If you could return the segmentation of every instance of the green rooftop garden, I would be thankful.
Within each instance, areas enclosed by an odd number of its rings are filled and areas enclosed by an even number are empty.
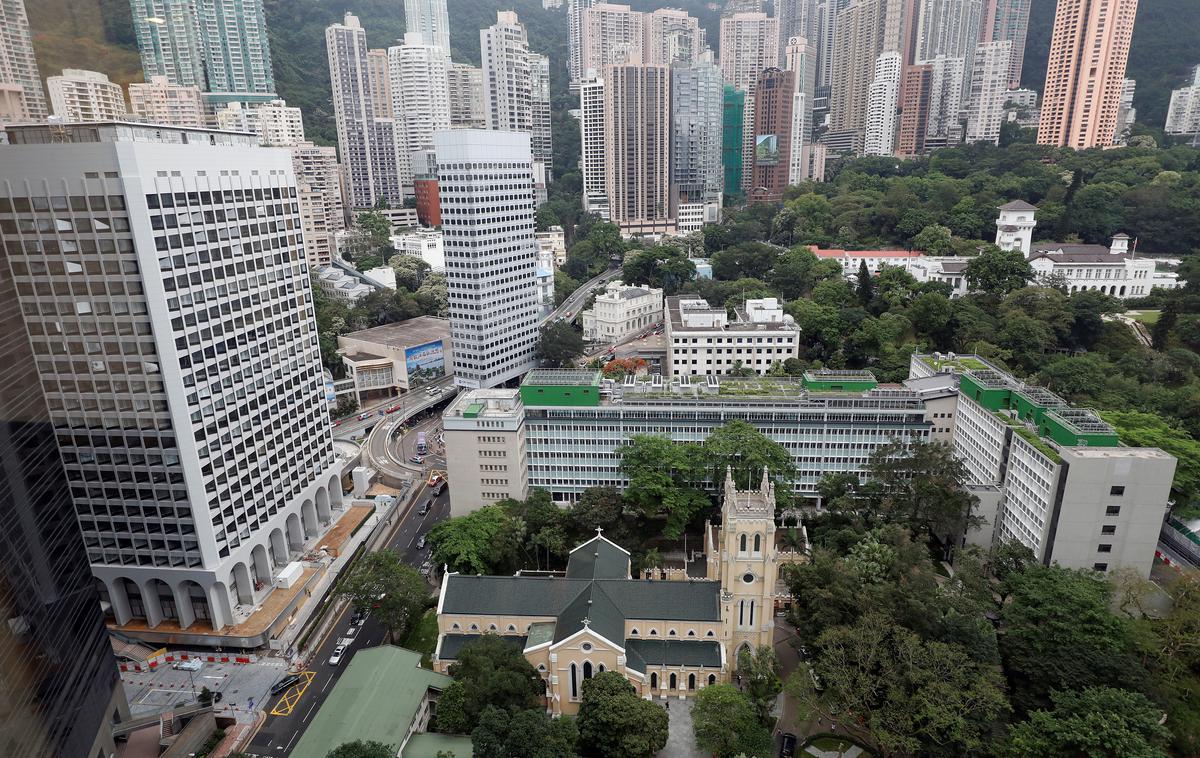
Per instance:
[[[1048,444],[1021,422],[999,411],[994,411],[994,415],[1009,426],[1036,449],[1055,463],[1061,463],[1062,459],[1055,449]]]
[[[936,371],[940,372],[947,369],[960,373],[970,370],[979,370],[988,369],[989,366],[981,360],[977,358],[969,356],[958,356],[954,358],[945,358],[935,359],[931,357],[924,358],[925,362],[929,365]]]

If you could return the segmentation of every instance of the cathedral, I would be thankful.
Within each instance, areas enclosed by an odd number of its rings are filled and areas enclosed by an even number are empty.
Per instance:
[[[779,583],[780,563],[807,561],[805,531],[794,516],[801,546],[781,546],[782,528],[777,526],[774,486],[765,470],[758,490],[738,491],[731,471],[725,476],[721,525],[706,524],[702,549],[684,557],[677,565],[646,569],[641,577],[631,576],[630,553],[600,534],[571,550],[566,570],[552,575],[481,576],[450,573],[443,578],[437,606],[439,637],[433,660],[434,670],[445,673],[465,644],[485,633],[511,638],[542,676],[546,686],[547,710],[555,715],[577,713],[585,680],[603,671],[620,671],[644,698],[688,697],[707,685],[729,681],[736,670],[737,657],[744,649],[773,644],[775,610],[787,599],[786,588]]]

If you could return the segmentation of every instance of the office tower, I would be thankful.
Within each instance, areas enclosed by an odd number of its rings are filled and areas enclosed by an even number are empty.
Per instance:
[[[918,64],[904,67],[900,90],[899,118],[895,154],[902,157],[911,157],[923,154],[925,150],[925,140],[928,124],[932,66],[928,64]]]
[[[305,255],[311,270],[329,266],[335,249],[334,235],[346,228],[342,196],[341,175],[335,148],[304,141],[291,146],[292,161],[297,183],[297,193]]]
[[[979,39],[984,0],[919,0],[916,9],[913,61],[926,61],[939,55],[968,58],[974,55],[975,47]]]
[[[1137,7],[1137,0],[1060,0],[1056,11],[1039,122],[1037,143],[1083,149],[1111,145],[1115,136],[1120,99]]]
[[[779,43],[778,20],[760,12],[737,12],[720,20],[720,64],[725,81],[744,91],[746,112],[743,118],[743,162],[742,179],[745,184],[752,179],[754,159],[754,88],[763,70],[778,67]],[[741,186],[742,191],[748,190],[749,186]],[[726,185],[727,192],[734,189]]]
[[[349,201],[353,208],[371,208],[381,199],[399,205],[403,202],[395,143],[394,123],[390,116],[390,104],[386,100],[387,84],[378,80],[378,63],[369,66],[365,32],[356,16],[347,13],[343,24],[334,24],[326,29],[326,41],[340,158],[347,171]],[[377,108],[382,102],[388,109],[380,113]],[[386,71],[386,52],[383,65]]]
[[[434,131],[450,128],[450,110],[448,72],[450,58],[447,48],[427,43],[420,33],[406,33],[403,45],[388,48],[390,79],[391,110],[397,122],[397,133],[405,135],[403,149],[407,152],[432,148]]]
[[[644,33],[643,13],[630,10],[630,6],[605,3],[598,3],[584,11],[583,18],[581,65],[581,77],[591,72],[602,75],[606,66],[617,64],[642,64],[642,49]]]
[[[128,116],[123,90],[119,85],[109,80],[108,76],[100,72],[77,69],[64,69],[61,75],[48,77],[47,84],[53,115],[68,121],[98,121],[121,120]]]
[[[0,245],[0,353],[5,357],[0,370],[0,518],[4,547],[0,568],[0,614],[6,632],[0,650],[0,678],[4,683],[4,718],[0,720],[0,741],[7,756],[106,756],[115,754],[111,722],[129,715],[95,585],[80,536],[71,491],[56,442],[56,430],[48,412],[14,280],[25,289],[43,285],[45,276],[31,277],[19,241],[9,236],[2,227],[11,223],[13,209],[7,197],[0,205],[0,237],[8,239],[8,256]]]
[[[1193,144],[1197,141],[1195,137],[1200,136],[1200,66],[1196,66],[1192,70],[1189,83],[1183,87],[1173,90],[1165,123],[1164,131],[1169,134],[1193,136]]]
[[[5,106],[0,109],[0,121],[43,120],[47,114],[47,106],[34,53],[24,0],[0,0],[0,95]]]
[[[165,76],[154,76],[149,83],[130,83],[129,88],[130,112],[132,116],[141,121],[191,128],[199,128],[205,125],[204,110],[198,87],[171,84]]]
[[[585,212],[595,213],[607,220],[609,216],[606,181],[607,167],[605,144],[605,79],[598,77],[588,77],[579,82],[580,109],[581,157],[580,162],[583,184],[583,205]]]
[[[1122,145],[1126,144],[1131,130],[1136,120],[1136,109],[1134,105],[1134,98],[1136,90],[1136,80],[1126,78],[1123,83],[1117,120],[1117,127],[1114,142]]]
[[[795,86],[795,73],[772,67],[762,72],[755,87],[754,126],[754,157],[752,178],[749,183],[748,198],[749,202],[778,202],[787,186],[791,167]]]
[[[465,64],[452,62],[447,70],[448,95],[450,108],[450,122],[452,127],[483,128],[486,124],[483,96],[483,78],[482,69]]]
[[[784,49],[783,67],[787,70],[794,72],[797,97],[795,113],[801,120],[799,133],[803,142],[793,142],[793,158],[797,158],[802,151],[801,146],[806,147],[810,144],[813,127],[813,105],[816,93],[816,77],[817,71],[815,47],[804,37],[793,36],[788,41]],[[791,182],[795,183],[799,178],[793,177]]]
[[[984,7],[980,42],[997,41],[1012,41],[1012,47],[1009,78],[1009,88],[1018,88],[1020,84],[1029,20],[1030,0],[986,0]]]
[[[722,145],[723,189],[726,194],[736,195],[743,193],[743,179],[744,159],[743,150],[745,135],[744,121],[746,92],[726,83],[723,89],[722,114]]]
[[[567,0],[568,28],[568,64],[571,90],[575,92],[579,83],[586,73],[582,63],[583,59],[583,41],[584,15],[587,10],[595,4],[595,0]]]
[[[455,380],[456,385],[471,388],[490,388],[518,377],[537,366],[538,321],[533,160],[528,132],[465,129],[438,131],[434,137],[442,219]]]
[[[217,94],[211,101],[220,102],[234,94],[273,95],[275,90],[264,14],[261,0],[131,0],[133,22],[146,78],[165,75],[172,84],[200,87],[203,92]]]
[[[886,52],[877,58],[874,77],[869,93],[867,119],[864,141],[864,152],[869,155],[891,155],[895,149],[901,70],[901,54],[897,52]]]
[[[671,65],[675,63],[689,64],[699,59],[705,48],[705,35],[697,20],[681,10],[666,8],[662,8],[643,15],[643,24],[642,61],[648,65]]]
[[[485,115],[488,129],[530,132],[533,136],[534,161],[549,167],[552,158],[549,128],[549,100],[548,59],[529,50],[526,30],[514,12],[498,11],[496,24],[480,31]]]
[[[680,233],[690,233],[704,224],[718,221],[722,198],[722,127],[724,87],[720,71],[713,62],[711,53],[706,52],[699,61],[689,64],[677,63],[670,68],[671,118],[671,187],[672,213]]]
[[[436,46],[442,49],[449,59],[450,51],[449,26],[446,0],[404,0],[406,40],[409,33],[419,33],[426,44]]]
[[[1004,118],[1004,107],[1007,97],[1007,82],[1010,69],[1011,41],[982,43],[978,45],[974,57],[970,91],[967,101],[965,138],[967,142],[989,141],[998,144],[1000,128]]]
[[[128,629],[176,633],[196,625],[217,631],[239,622],[272,591],[274,569],[283,567],[331,517],[331,505],[340,503],[341,489],[332,446],[290,154],[259,147],[254,136],[112,122],[82,125],[9,127],[9,146],[0,148],[0,171],[6,178],[2,208],[43,216],[50,231],[0,231],[7,244],[20,302],[92,568],[112,622]]]
[[[902,51],[902,0],[856,0],[838,14],[835,24],[835,36],[832,54],[829,111],[829,132],[830,144],[860,152],[865,135],[868,103],[877,59],[883,52]]]
[[[619,65],[607,67],[605,79],[605,150],[608,167],[606,174],[606,192],[611,218],[627,234],[662,234],[674,231],[670,213],[670,70],[660,66]]]

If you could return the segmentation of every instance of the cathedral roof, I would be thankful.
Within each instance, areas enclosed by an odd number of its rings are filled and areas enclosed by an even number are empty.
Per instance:
[[[722,664],[720,644],[714,640],[646,639],[628,639],[626,643],[626,655],[628,668],[645,674],[647,666],[702,666],[714,668],[720,668]]]

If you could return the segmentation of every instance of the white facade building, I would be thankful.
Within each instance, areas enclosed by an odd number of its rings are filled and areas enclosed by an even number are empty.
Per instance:
[[[181,127],[198,128],[205,126],[205,114],[198,87],[171,84],[166,76],[154,76],[148,83],[131,83],[128,90],[132,116],[142,121]]]
[[[352,306],[381,287],[377,282],[368,283],[359,277],[336,265],[331,265],[315,270],[314,280],[323,293],[331,299]]]
[[[587,73],[582,64],[583,53],[582,44],[585,11],[595,4],[595,0],[567,0],[568,28],[568,70],[572,92],[576,91],[579,83]]]
[[[1114,144],[1122,145],[1126,144],[1137,116],[1137,110],[1134,106],[1134,99],[1136,91],[1136,79],[1124,78],[1118,110]]]
[[[35,56],[24,0],[0,0],[0,121],[12,122],[44,119],[47,114],[47,105]]]
[[[493,387],[533,369],[538,338],[533,162],[528,133],[488,130],[458,129],[434,134],[448,287],[448,300],[456,385],[472,388]]]
[[[446,269],[444,249],[443,233],[436,229],[415,228],[402,234],[396,235],[391,238],[392,245],[398,253],[418,257],[430,266],[432,271],[443,273]]]
[[[448,94],[450,110],[450,122],[453,127],[464,128],[484,128],[486,124],[483,93],[483,69],[465,64],[452,62],[447,70]]]
[[[448,59],[450,54],[450,42],[448,16],[446,0],[404,0],[404,10],[406,34],[411,33],[420,34],[426,44],[435,45],[443,50]]]
[[[288,106],[284,100],[273,100],[253,108],[257,115],[257,126],[261,144],[269,146],[293,146],[305,140],[305,136],[302,113],[299,107]]]
[[[594,71],[602,74],[608,65],[643,64],[642,46],[643,42],[643,13],[631,10],[630,6],[608,3],[597,3],[584,11],[583,18],[581,72]]]
[[[697,231],[706,223],[716,223],[720,220],[723,186],[723,166],[721,160],[723,133],[723,83],[720,71],[712,61],[711,53],[706,51],[694,62],[673,64],[670,69],[671,197],[678,234],[687,234]]]
[[[585,340],[616,343],[662,320],[664,302],[662,289],[625,284],[619,280],[608,283],[604,292],[596,297],[592,308],[582,312],[583,334]]]
[[[1000,128],[1005,119],[1005,106],[1008,96],[1008,81],[1011,68],[1012,40],[980,43],[975,49],[970,84],[970,91],[966,100],[967,121],[966,139],[969,143],[985,141],[998,144]]]
[[[668,352],[665,370],[670,376],[713,375],[727,374],[739,366],[761,375],[767,374],[775,364],[798,356],[801,336],[799,328],[775,298],[745,300],[744,308],[738,310],[735,319],[731,320],[725,307],[712,307],[703,299],[692,296],[668,297],[665,302],[665,332]]]
[[[1002,250],[1019,250],[1027,257],[1031,254],[1033,232],[1036,226],[1036,207],[1021,200],[1016,200],[1000,206],[996,222],[997,232],[994,244]]]
[[[48,77],[46,81],[53,115],[71,122],[125,120],[128,115],[123,90],[119,85],[109,80],[108,76],[100,72],[78,69],[64,69],[61,75]]]
[[[929,99],[926,136],[926,147],[932,147],[952,145],[957,143],[962,133],[960,115],[964,100],[964,77],[965,59],[961,57],[937,56],[936,58],[921,62],[931,66]]]
[[[523,499],[528,495],[524,414],[519,389],[484,389],[462,394],[451,403],[442,417],[446,454],[447,478],[453,481],[451,504],[451,516],[463,516],[484,505],[508,498]]]
[[[390,81],[391,111],[396,122],[395,143],[400,184],[406,187],[411,186],[413,179],[411,152],[432,148],[433,132],[450,127],[450,108],[448,74],[450,59],[448,48],[428,43],[419,33],[411,32],[404,35],[404,45],[388,47],[388,58]],[[408,0],[421,4],[427,0]]]
[[[555,267],[563,265],[566,261],[565,233],[561,226],[555,225],[544,231],[536,232],[535,236],[540,251],[549,253]]]
[[[330,265],[335,250],[334,235],[346,228],[341,181],[341,171],[337,161],[336,149],[328,146],[318,146],[308,142],[300,142],[290,148],[296,178],[305,253],[311,270]]]
[[[876,59],[874,78],[871,83],[868,99],[864,151],[868,155],[891,155],[895,148],[902,64],[900,54],[896,52],[885,52]]]
[[[547,58],[530,50],[526,31],[514,11],[498,11],[496,24],[480,31],[485,119],[487,128],[495,130],[530,132],[533,160],[548,168],[552,161],[552,142],[550,133],[549,62]]]
[[[598,76],[590,75],[579,82],[580,105],[581,160],[580,165],[583,177],[583,204],[585,212],[596,213],[606,220],[609,218],[609,206],[607,198],[606,177],[607,162],[605,148],[605,80]]]
[[[1173,90],[1164,129],[1168,134],[1183,135],[1192,135],[1194,145],[1200,138],[1200,64],[1192,69],[1190,83],[1178,89]]]
[[[0,224],[6,274],[13,276],[46,393],[93,572],[103,587],[117,624],[141,618],[151,630],[169,619],[184,630],[204,624],[217,632],[242,620],[272,592],[273,578],[329,523],[343,496],[334,456],[290,157],[285,151],[262,149],[250,136],[123,123],[8,128],[9,145],[0,147],[0,172],[5,178]],[[38,232],[30,212],[54,232]],[[252,210],[252,222],[237,218]]]

